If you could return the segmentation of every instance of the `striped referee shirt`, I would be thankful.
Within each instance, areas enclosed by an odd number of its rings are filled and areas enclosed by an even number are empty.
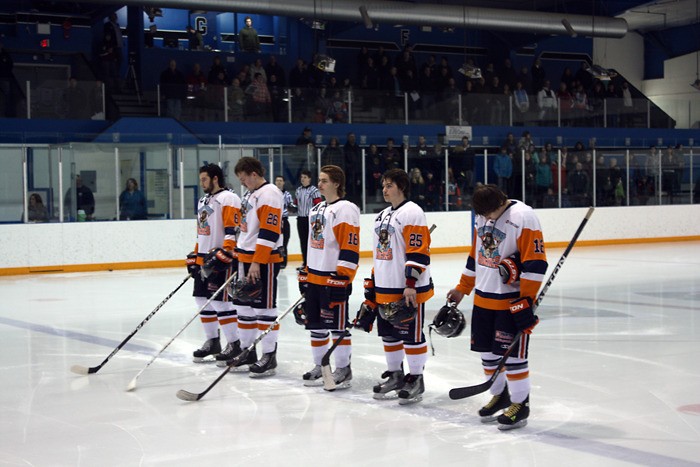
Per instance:
[[[309,215],[310,209],[321,201],[321,195],[317,187],[313,185],[306,186],[308,187],[300,186],[297,188],[295,193],[297,201],[298,211],[298,217],[308,217]]]
[[[292,196],[287,190],[283,191],[283,209],[282,216],[283,218],[287,218],[289,213],[288,210],[289,206],[293,205],[293,200]]]

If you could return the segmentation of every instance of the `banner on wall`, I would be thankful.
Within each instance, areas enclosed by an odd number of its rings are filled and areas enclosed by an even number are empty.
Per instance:
[[[460,141],[464,136],[468,137],[471,142],[472,138],[472,126],[446,126],[445,134],[448,142],[453,141]]]

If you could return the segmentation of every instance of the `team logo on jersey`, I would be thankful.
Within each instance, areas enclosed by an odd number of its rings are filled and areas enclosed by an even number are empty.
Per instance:
[[[376,246],[375,258],[381,260],[393,260],[393,251],[391,245],[391,237],[394,233],[395,229],[392,225],[388,225],[383,228],[377,227],[375,228],[375,232],[378,236],[378,242]]]
[[[316,213],[311,216],[311,240],[309,246],[313,248],[320,249],[324,249],[325,241],[323,233],[325,224],[325,217],[321,214]]]
[[[501,257],[499,250],[499,246],[505,238],[505,233],[491,226],[482,226],[476,231],[481,241],[481,243],[478,254],[478,264],[491,268],[497,268]]]
[[[205,235],[207,236],[211,234],[211,227],[208,222],[208,217],[213,213],[213,209],[207,205],[203,205],[198,214],[198,235]]]
[[[248,200],[247,196],[242,200],[241,207],[240,211],[241,215],[240,232],[248,232],[247,225],[247,213],[252,207]]]

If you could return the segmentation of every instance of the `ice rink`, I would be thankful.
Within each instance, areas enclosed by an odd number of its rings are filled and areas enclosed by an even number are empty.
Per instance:
[[[135,391],[125,391],[130,381],[196,313],[189,282],[97,373],[86,377],[69,372],[72,365],[97,366],[186,277],[186,268],[0,277],[0,371],[2,386],[0,405],[0,466],[386,466],[681,466],[700,464],[700,241],[628,246],[574,247],[538,310],[541,322],[534,332],[529,355],[532,383],[530,424],[522,429],[505,432],[481,423],[475,412],[489,399],[488,393],[453,402],[447,395],[450,388],[476,384],[484,380],[478,355],[469,351],[469,328],[458,338],[448,339],[432,333],[436,354],[430,357],[425,370],[426,393],[422,403],[407,406],[372,399],[372,387],[386,367],[379,337],[353,331],[353,387],[331,393],[301,385],[301,375],[312,367],[308,334],[287,315],[280,334],[277,376],[253,380],[245,374],[229,374],[199,402],[184,402],[174,396],[179,389],[200,393],[223,371],[213,364],[192,364],[191,354],[205,339],[197,318],[140,376]],[[433,255],[431,267],[437,294],[428,304],[427,326],[458,279],[467,255]],[[280,274],[279,311],[298,298],[294,262]],[[363,258],[351,301],[352,317],[362,300],[362,279],[370,270],[370,261]],[[548,253],[551,271],[564,250],[551,249]],[[471,296],[458,307],[469,317]]]

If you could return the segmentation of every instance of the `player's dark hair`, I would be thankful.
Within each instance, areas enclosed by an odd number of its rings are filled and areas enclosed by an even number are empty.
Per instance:
[[[199,173],[206,173],[212,181],[215,177],[218,179],[218,183],[219,187],[225,187],[225,177],[221,168],[221,167],[214,163],[210,163],[203,166],[199,169]]]
[[[309,177],[310,178],[312,178],[312,175],[310,170],[305,169],[301,171],[300,175],[305,175]]]
[[[498,186],[491,184],[477,186],[474,191],[472,198],[472,206],[477,215],[485,215],[495,211],[501,207],[509,199],[506,195]]]
[[[345,186],[346,180],[344,171],[340,167],[333,165],[324,165],[320,170],[321,173],[327,174],[331,182],[338,183],[337,193],[340,198],[344,198],[345,194]]]
[[[265,170],[260,161],[252,157],[245,156],[240,159],[237,163],[235,167],[234,171],[237,175],[241,173],[251,174],[256,173],[261,177],[265,177]]]
[[[407,200],[410,194],[410,183],[408,174],[402,169],[398,168],[386,170],[382,176],[382,181],[387,180],[393,182],[403,193]]]

